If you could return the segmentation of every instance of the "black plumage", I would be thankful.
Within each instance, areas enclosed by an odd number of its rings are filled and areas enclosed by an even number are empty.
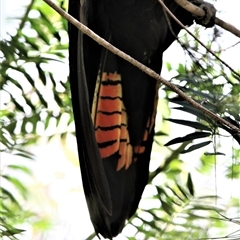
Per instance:
[[[135,67],[105,49],[71,25],[69,25],[69,42],[70,80],[79,156],[84,189],[92,223],[96,232],[107,238],[111,238],[117,235],[123,228],[126,220],[134,214],[138,206],[143,191],[148,181],[148,170],[154,133],[154,122],[156,107],[156,81]],[[104,38],[123,51],[160,74],[162,64],[162,54],[174,40],[181,29],[178,24],[168,17],[157,0],[73,0],[69,0],[69,14],[78,19],[99,35]],[[173,0],[165,0],[164,2],[167,6],[186,26],[193,23],[194,17],[176,4]]]

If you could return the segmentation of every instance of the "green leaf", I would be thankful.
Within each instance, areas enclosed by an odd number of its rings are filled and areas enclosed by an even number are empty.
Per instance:
[[[7,175],[2,175],[2,178],[5,178],[7,180],[16,187],[16,188],[21,194],[24,198],[26,198],[27,190],[23,185],[17,178]]]
[[[162,131],[157,131],[159,132],[156,132],[154,136],[158,137],[159,136],[168,136],[168,134],[166,134],[166,133]]]
[[[42,81],[45,86],[47,82],[47,80],[45,74],[46,74],[42,69],[39,63],[36,64],[36,65],[39,75],[39,77]]]
[[[164,211],[169,215],[171,216],[174,211],[171,205],[166,202],[165,201],[161,199],[161,206]]]
[[[17,200],[13,194],[9,191],[4,188],[0,187],[1,197],[3,200],[8,198],[12,201],[11,202],[15,204],[20,208],[20,206]]]
[[[177,191],[177,187],[176,189],[167,185],[166,187],[170,189],[173,193],[175,197],[176,197],[180,200],[181,204],[182,202],[183,204],[186,199],[182,198],[184,197],[179,194],[181,192]]]
[[[166,66],[168,71],[171,71],[172,69],[172,67],[170,63],[168,62],[166,62]]]
[[[39,12],[41,16],[41,21],[43,21],[43,24],[46,28],[47,26],[48,31],[60,41],[61,39],[58,32],[57,32],[55,27],[54,26],[50,21],[47,16],[46,16],[44,12],[40,11]]]
[[[164,146],[168,146],[178,143],[186,142],[187,141],[191,141],[196,139],[203,138],[207,137],[211,135],[211,133],[207,132],[195,132],[190,134],[183,136],[185,137],[179,137],[169,141],[169,142],[164,145]]]
[[[196,150],[205,146],[206,146],[212,142],[213,141],[208,141],[204,142],[192,145],[187,149],[184,149],[182,152],[181,150],[181,154],[183,154]]]
[[[221,155],[225,156],[225,154],[220,152],[215,152],[211,153],[209,152],[205,152],[204,155],[209,156],[214,155],[212,156],[217,155]]]
[[[180,63],[178,66],[178,69],[177,70],[179,74],[183,74],[186,73],[186,69],[184,65]]]
[[[50,43],[49,34],[45,34],[47,33],[42,30],[44,29],[42,24],[41,24],[37,21],[35,20],[37,19],[29,19],[29,23],[30,22],[33,29],[37,32],[39,39],[40,39],[48,45],[50,45]]]
[[[189,199],[190,195],[189,197],[189,194],[183,186],[181,186],[177,181],[176,184],[178,188],[183,195],[186,199]]]
[[[13,236],[20,233],[24,232],[25,230],[14,228],[10,229],[9,227],[6,231],[2,231],[1,235],[2,234],[3,236],[7,236],[10,237],[8,236]]]
[[[175,119],[167,118],[164,120],[167,120],[174,123],[180,124],[186,126],[187,126],[200,130],[210,131],[211,133],[211,129],[208,127],[198,122],[196,122],[185,120]]]
[[[18,170],[30,175],[31,174],[32,174],[31,170],[27,167],[22,165],[8,165],[7,167],[11,169]]]
[[[188,189],[191,195],[194,196],[194,187],[191,175],[192,174],[188,173],[187,184]]]
[[[182,105],[182,107],[173,107],[173,109],[180,110],[191,114],[201,119],[206,121],[210,121],[211,122],[209,118],[206,114],[202,113],[202,112],[191,105],[186,101],[179,97],[178,98],[170,99],[169,100],[169,101],[177,104]]]

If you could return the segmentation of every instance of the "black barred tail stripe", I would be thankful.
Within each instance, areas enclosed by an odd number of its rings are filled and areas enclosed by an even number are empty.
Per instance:
[[[112,87],[114,82],[115,81],[109,81],[105,80],[106,85],[105,83],[104,85],[102,81],[102,85],[104,86],[104,89],[102,89],[101,96],[106,97],[113,98],[118,97],[122,94],[119,93],[119,89],[118,88],[114,88]],[[116,81],[117,84],[114,85],[121,84],[121,82],[120,81]],[[105,94],[107,93],[108,95]]]
[[[123,105],[122,117],[121,120],[121,131],[120,140],[119,155],[120,155],[117,166],[117,171],[124,167],[125,165],[125,169],[127,169],[131,163],[132,159],[132,147],[130,144],[129,134],[127,128],[127,114],[125,109]]]
[[[104,98],[100,98],[98,104],[98,111],[103,112],[113,113],[114,115],[114,112],[121,112],[121,106],[122,100],[119,98],[110,98],[112,99]]]
[[[121,122],[121,112],[117,111],[118,112],[112,112],[114,113],[109,115],[109,114],[105,112],[99,112],[101,111],[97,112],[97,116],[95,124],[95,129],[106,127],[117,126],[120,128]]]
[[[132,159],[132,147],[130,144],[129,134],[127,128],[127,115],[126,110],[122,101],[122,95],[121,76],[116,73],[108,73],[104,72],[101,76],[98,76],[98,80],[96,86],[93,103],[92,112],[92,118],[94,121],[95,130],[95,134],[101,156],[103,159],[108,157],[116,153],[120,154],[117,166],[117,171],[124,167],[128,168],[131,163]]]
[[[121,99],[122,95],[121,82],[121,76],[116,73],[110,73],[108,74],[104,72],[99,78],[99,84],[96,88],[94,99],[95,106],[93,106],[94,111],[93,113],[95,121],[95,135],[99,148],[102,159],[108,157],[115,153],[119,150],[121,129],[122,100]]]
[[[103,72],[102,76],[98,76],[94,97],[92,111],[92,116],[94,123],[96,140],[98,144],[100,153],[103,159],[108,157],[116,153],[120,154],[116,170],[118,171],[124,167],[126,169],[129,167],[133,160],[136,161],[139,154],[142,154],[145,150],[145,144],[152,129],[154,125],[156,113],[158,98],[158,86],[156,89],[156,94],[154,104],[153,112],[149,117],[144,132],[142,142],[140,145],[132,147],[130,143],[129,134],[127,128],[127,115],[125,107],[122,100],[122,96],[121,75],[114,73],[109,73]]]
[[[112,73],[103,72],[102,75],[102,82],[106,81],[105,82],[111,81],[116,82],[121,82],[121,75],[116,72]]]
[[[119,140],[120,138],[121,128],[116,128],[108,130],[109,129],[103,129],[97,128],[99,129],[95,130],[95,134],[97,142],[100,148],[100,152],[103,151],[105,152],[104,157],[108,157],[109,156],[116,152],[118,150],[120,141]],[[109,155],[108,154],[108,150],[106,153],[106,149],[104,149],[108,147],[112,148],[115,150]]]

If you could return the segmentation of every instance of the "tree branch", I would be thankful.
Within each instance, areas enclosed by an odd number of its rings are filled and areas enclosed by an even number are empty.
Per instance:
[[[192,33],[183,25],[167,7],[162,0],[158,0],[158,1],[169,15],[187,32],[188,33],[197,41],[209,52],[218,60],[224,65],[232,71],[235,75],[237,77],[240,79],[240,77],[239,73],[235,71],[232,67],[225,62],[212,51],[212,50],[205,46],[205,44],[201,41]],[[184,5],[187,9],[188,8],[190,7],[186,7],[187,6],[191,4],[190,8],[195,10],[193,10],[193,11],[195,15],[195,12],[200,14],[200,10],[201,10],[201,14],[205,14],[205,12],[201,9],[187,1],[187,0],[175,0],[177,3],[180,2],[182,3],[182,1],[184,2]]]
[[[198,7],[187,0],[174,0],[176,3],[186,10],[190,12],[195,15],[202,17],[206,14],[205,13],[204,10]],[[228,23],[227,23],[220,19],[216,17],[215,20],[215,24],[228,31],[240,38],[240,30],[238,29],[234,26]]]
[[[115,47],[105,40],[96,34],[94,32],[84,25],[67,13],[50,0],[42,0],[45,2],[50,6],[62,16],[84,33],[104,47],[116,55],[124,59],[135,66],[139,68],[139,69],[158,81],[159,82],[169,87],[170,88],[180,96],[187,101],[196,108],[198,109],[211,118],[220,123],[228,127],[237,133],[240,134],[240,129],[229,122],[220,117],[216,114],[203,107],[202,105],[198,103],[188,96],[182,91],[174,84],[164,79],[158,74],[152,70],[123,52]]]

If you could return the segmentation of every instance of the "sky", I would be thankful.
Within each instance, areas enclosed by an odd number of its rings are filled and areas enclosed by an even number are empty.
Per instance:
[[[52,217],[53,228],[49,233],[42,235],[35,236],[34,240],[42,239],[47,240],[51,240],[56,239],[61,240],[65,239],[78,240],[84,239],[94,231],[90,221],[81,183],[75,139],[72,137],[68,137],[66,146],[62,146],[57,136],[54,140],[49,143],[43,138],[39,146],[31,148],[37,158],[35,163],[31,166],[34,172],[34,180],[29,184],[31,189],[39,188],[38,193],[35,193],[31,200],[32,207],[37,207],[44,215]],[[9,21],[8,18],[22,16],[23,12],[23,5],[28,4],[29,0],[23,0],[19,1],[13,0],[0,0],[0,26],[1,36],[5,39],[7,32],[14,33],[15,29],[18,25],[18,21]],[[240,29],[239,13],[240,5],[240,0],[218,0],[215,7],[221,11],[216,15],[220,18],[231,23]],[[170,62],[175,68],[184,56],[183,51],[179,50],[179,44],[173,44],[164,55],[164,62]],[[231,48],[223,54],[223,58],[235,69],[240,69],[239,54],[240,50],[239,46],[236,48]],[[225,32],[221,40],[221,45],[224,49],[229,47],[239,41],[231,34]],[[222,195],[231,195],[233,191],[226,186],[223,187],[224,182],[220,182],[219,190]],[[204,180],[204,183],[199,183],[199,189],[203,186],[210,185],[214,187],[214,175]],[[26,225],[28,230],[21,239],[24,240],[31,240],[33,235],[31,226]],[[180,134],[178,125],[171,125],[172,138],[176,132],[179,137]],[[162,73],[163,78],[169,79],[172,75],[167,72],[165,67]],[[190,158],[189,163],[189,169],[195,167]],[[201,152],[196,151],[192,157],[198,157]],[[177,118],[179,113],[173,112],[172,118]],[[119,236],[116,240],[127,239],[123,236]],[[226,161],[220,158],[221,165]],[[189,131],[189,129],[183,129],[182,131]],[[221,175],[221,168],[218,173]],[[16,159],[11,160],[16,162]]]

